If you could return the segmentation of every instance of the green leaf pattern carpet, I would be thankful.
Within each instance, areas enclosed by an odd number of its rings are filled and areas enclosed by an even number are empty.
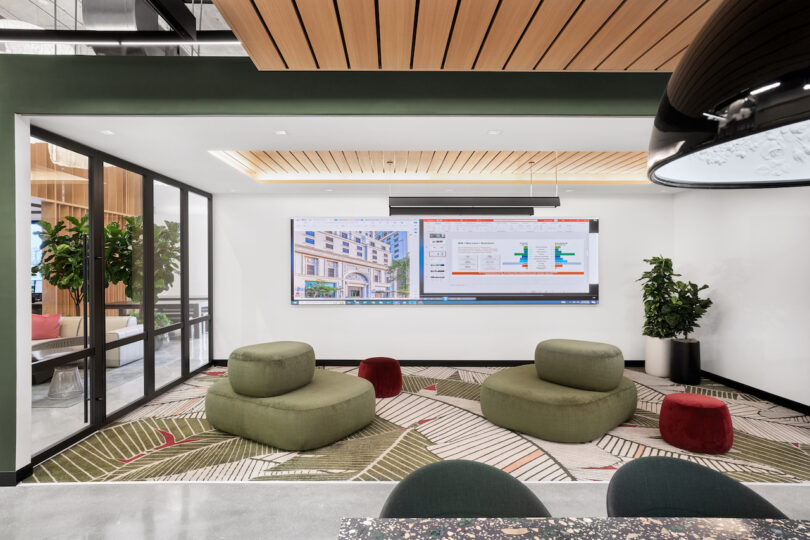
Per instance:
[[[25,482],[192,481],[396,481],[425,464],[446,459],[471,459],[498,467],[524,481],[607,481],[621,464],[641,456],[661,455],[679,457],[705,465],[741,481],[760,482],[810,483],[810,417],[705,380],[697,387],[687,387],[634,370],[625,370],[638,389],[638,407],[632,419],[596,440],[582,444],[552,443],[495,426],[482,416],[479,400],[481,381],[500,368],[482,367],[403,367],[403,392],[396,397],[377,400],[376,417],[368,427],[330,446],[306,452],[288,452],[217,431],[205,419],[204,397],[208,386],[227,375],[227,370],[216,366],[39,465]],[[714,396],[728,404],[734,424],[734,446],[724,455],[696,454],[681,450],[663,441],[658,430],[658,414],[665,394],[686,391]],[[356,375],[357,368],[327,368]]]

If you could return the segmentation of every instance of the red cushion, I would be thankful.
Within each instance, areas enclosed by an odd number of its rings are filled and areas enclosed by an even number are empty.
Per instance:
[[[665,396],[662,404],[659,421],[659,427],[662,437],[671,445],[693,452],[715,454],[721,454],[727,452],[733,444],[733,429],[731,417],[726,404],[715,398],[698,394],[684,393],[676,393]]]
[[[394,397],[400,393],[402,385],[402,378],[400,366],[396,359],[385,357],[374,357],[363,360],[360,364],[358,372],[359,376],[370,381],[374,387],[376,398]]]
[[[32,339],[35,340],[60,338],[59,329],[60,331],[61,314],[56,314],[42,315],[32,314]]]

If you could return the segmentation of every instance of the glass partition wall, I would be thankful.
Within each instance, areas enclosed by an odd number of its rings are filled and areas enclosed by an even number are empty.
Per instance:
[[[31,150],[32,433],[33,463],[38,463],[195,374],[211,363],[211,195],[53,134],[32,127]]]

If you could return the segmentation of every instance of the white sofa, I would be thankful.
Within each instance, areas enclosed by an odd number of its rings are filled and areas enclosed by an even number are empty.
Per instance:
[[[84,336],[84,322],[83,317],[73,316],[62,316],[60,322],[60,337],[32,341],[33,351],[44,352],[50,349],[71,348],[78,350],[82,345],[79,338]],[[105,339],[107,343],[135,335],[143,332],[143,326],[137,323],[136,317],[130,316],[106,316],[105,321]],[[106,352],[106,367],[119,367],[143,358],[144,354],[143,340],[124,345]]]

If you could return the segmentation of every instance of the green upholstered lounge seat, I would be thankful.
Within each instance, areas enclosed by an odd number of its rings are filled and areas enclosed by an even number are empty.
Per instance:
[[[256,397],[269,397],[283,394],[301,387],[309,383],[315,370],[315,356],[313,348],[306,343],[291,341],[278,341],[247,346],[236,349],[231,353],[228,363],[230,383],[235,391],[242,395]]]
[[[430,464],[416,470],[403,479],[393,490],[384,504],[380,518],[431,518],[448,517],[469,518],[494,517],[550,517],[547,509],[528,487],[515,478],[495,467],[473,461],[459,460],[448,460]]]
[[[206,413],[208,421],[217,429],[285,450],[306,450],[328,445],[368,425],[373,419],[375,412],[375,396],[373,386],[366,380],[355,376],[324,370],[315,370],[311,382],[293,391],[272,397],[258,398],[242,395],[235,391],[228,380],[220,380],[209,389],[206,396]]]
[[[599,437],[632,416],[635,410],[637,397],[634,383],[623,376],[615,388],[606,392],[600,392],[569,387],[539,379],[533,364],[503,369],[488,377],[482,385],[480,401],[484,416],[496,425],[531,435],[546,440],[568,443],[587,442]]]
[[[621,350],[610,344],[577,340],[561,339],[550,339],[538,344],[535,351],[535,363],[537,375],[540,379],[569,387],[597,391],[610,391],[618,386],[623,375],[624,361]]]
[[[623,465],[615,472],[608,487],[607,498],[607,514],[611,517],[697,517],[720,518],[780,519],[788,518],[781,511],[754,491],[735,480],[721,473],[689,461],[666,457],[646,457],[636,459]]]

